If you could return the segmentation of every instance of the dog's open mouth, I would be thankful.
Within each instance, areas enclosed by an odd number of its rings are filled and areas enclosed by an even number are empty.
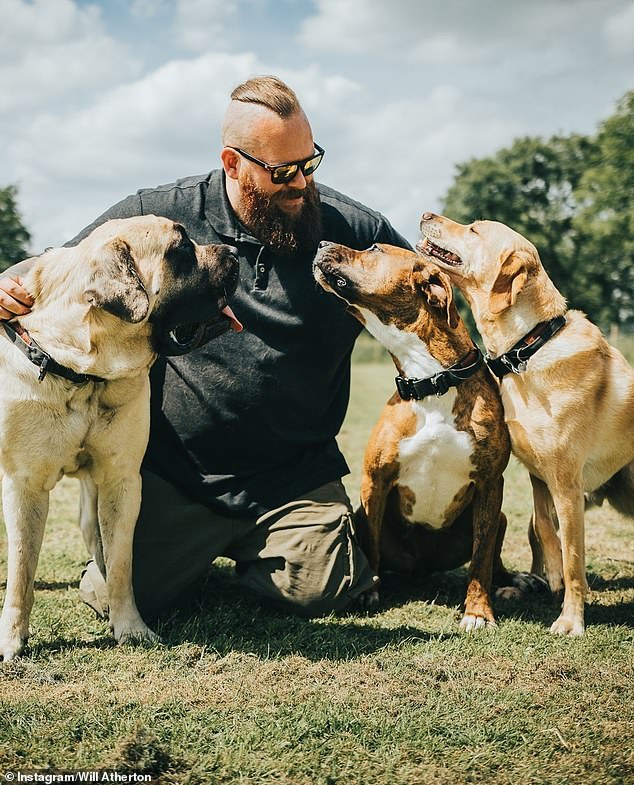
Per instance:
[[[169,332],[170,354],[182,354],[187,353],[201,346],[216,337],[230,330],[241,332],[244,328],[228,304],[226,294],[224,293],[218,298],[218,315],[204,322],[196,322],[179,325]]]
[[[231,308],[228,304],[226,290],[219,299],[218,306],[222,318],[229,321],[229,328],[235,332],[240,332],[243,330],[243,326],[237,318]]]
[[[462,260],[458,255],[447,250],[431,242],[427,237],[423,236],[416,244],[416,250],[423,255],[437,259],[449,266],[455,267],[463,264]]]

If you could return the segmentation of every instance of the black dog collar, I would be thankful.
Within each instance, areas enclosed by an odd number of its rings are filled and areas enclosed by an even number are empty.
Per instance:
[[[397,376],[395,380],[398,393],[403,400],[420,400],[430,395],[434,394],[439,397],[447,393],[450,388],[459,386],[462,382],[474,375],[483,363],[483,356],[478,348],[474,347],[463,359],[446,370],[426,379],[416,379]]]
[[[94,375],[77,373],[71,369],[58,363],[46,352],[42,349],[19,323],[11,324],[3,321],[2,325],[9,339],[29,360],[40,369],[38,381],[42,381],[47,373],[62,377],[78,385],[94,382],[103,382],[107,380]]]
[[[500,379],[510,372],[517,374],[522,373],[526,368],[528,360],[551,338],[566,324],[565,316],[561,315],[554,318],[547,322],[541,322],[519,341],[507,352],[496,358],[492,358],[487,354],[485,358],[487,365],[496,376]]]

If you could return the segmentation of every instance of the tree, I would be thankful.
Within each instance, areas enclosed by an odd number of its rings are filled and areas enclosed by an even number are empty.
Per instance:
[[[16,187],[11,185],[0,189],[0,271],[4,270],[16,262],[20,261],[28,256],[27,246],[30,240],[30,234],[23,224],[18,210],[16,201],[17,191]]]
[[[466,223],[483,218],[500,221],[509,225],[532,241],[537,247],[546,270],[573,307],[581,308],[600,321],[604,318],[603,307],[605,292],[595,279],[596,262],[587,267],[589,257],[579,255],[580,228],[574,220],[580,210],[579,189],[589,161],[596,159],[596,143],[593,139],[579,135],[552,137],[549,141],[538,138],[522,138],[488,158],[472,160],[459,166],[456,178],[445,198],[443,209],[450,218]]]
[[[614,324],[634,329],[634,91],[630,91],[619,102],[614,114],[601,123],[595,136],[555,136],[550,139],[522,138],[488,158],[473,159],[458,166],[455,180],[445,196],[443,209],[449,217],[464,223],[483,218],[503,221],[523,234],[537,246],[544,266],[571,306],[583,310],[604,329]]]
[[[613,323],[634,327],[634,91],[629,91],[619,103],[615,114],[602,123],[597,134],[595,154],[582,178],[578,191],[580,207],[574,220],[576,231],[583,240],[578,246],[579,256],[585,268],[594,270],[597,285],[601,285],[604,301],[610,303]]]

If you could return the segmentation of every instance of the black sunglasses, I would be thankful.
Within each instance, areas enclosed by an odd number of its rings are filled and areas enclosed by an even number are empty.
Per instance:
[[[258,159],[239,148],[228,146],[233,150],[237,152],[246,159],[260,166],[270,172],[271,180],[274,184],[282,184],[290,182],[297,174],[300,169],[304,176],[312,175],[321,163],[325,152],[319,145],[315,143],[316,153],[302,160],[274,165],[270,164]]]

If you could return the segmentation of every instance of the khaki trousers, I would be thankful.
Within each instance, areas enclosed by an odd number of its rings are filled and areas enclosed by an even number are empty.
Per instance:
[[[171,605],[204,574],[217,556],[225,556],[235,560],[240,582],[263,598],[277,602],[303,615],[313,616],[344,609],[358,596],[376,584],[377,580],[355,538],[349,500],[341,480],[331,482],[257,518],[235,519],[224,517],[186,496],[168,482],[144,470],[141,511],[135,532],[133,560],[133,587],[138,608],[143,617],[149,620]],[[105,592],[105,580],[102,586],[93,586],[98,594]],[[98,571],[93,569],[90,576],[94,585],[96,575],[102,580]]]

